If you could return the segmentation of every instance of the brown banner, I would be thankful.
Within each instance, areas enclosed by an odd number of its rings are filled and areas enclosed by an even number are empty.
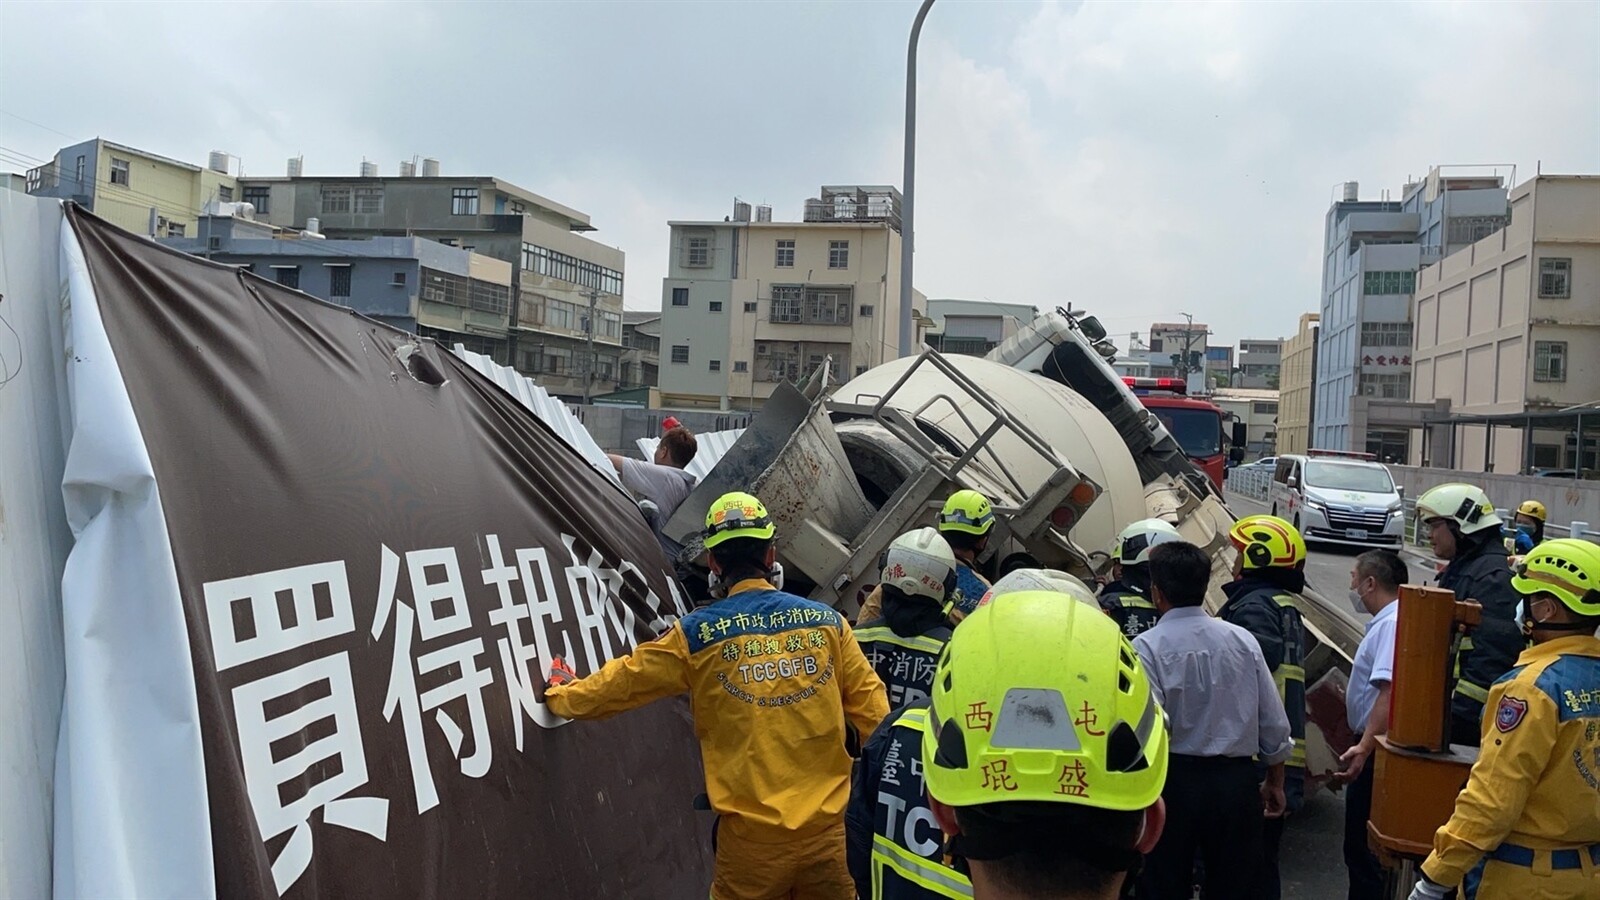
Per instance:
[[[599,723],[559,724],[539,703],[549,657],[563,653],[584,673],[662,630],[682,611],[656,541],[631,502],[513,399],[441,348],[261,279],[168,250],[73,209],[70,219],[84,251],[101,312],[155,470],[176,564],[197,682],[219,897],[703,897],[709,878],[708,819],[690,807],[703,782],[686,704],[674,700]]]

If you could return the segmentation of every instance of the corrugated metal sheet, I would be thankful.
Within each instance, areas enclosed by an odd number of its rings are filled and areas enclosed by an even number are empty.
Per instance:
[[[744,432],[743,428],[695,434],[697,448],[695,458],[685,470],[699,481],[717,464]],[[636,442],[645,460],[652,460],[660,441],[659,437],[639,438]]]
[[[490,357],[467,350],[458,343],[452,351],[472,367],[507,391],[538,418],[546,423],[570,446],[612,481],[620,485],[615,469],[606,454],[567,404],[551,396],[531,379],[509,367],[497,363]]]

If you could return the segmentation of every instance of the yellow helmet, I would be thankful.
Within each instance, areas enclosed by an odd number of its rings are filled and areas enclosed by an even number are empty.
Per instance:
[[[1546,541],[1527,554],[1516,568],[1511,584],[1518,592],[1530,597],[1540,593],[1550,593],[1577,614],[1585,616],[1600,616],[1600,546],[1585,540],[1566,538]]]
[[[757,497],[744,492],[730,492],[719,497],[709,508],[703,533],[705,549],[709,550],[729,540],[737,538],[772,539],[776,533],[773,521],[764,505]]]
[[[975,490],[964,489],[955,492],[946,501],[939,515],[938,524],[939,531],[957,531],[980,535],[986,535],[993,527],[994,517],[990,502],[984,495]]]
[[[1542,523],[1547,522],[1547,510],[1544,504],[1539,501],[1530,499],[1522,502],[1517,509],[1517,514],[1531,517]]]
[[[990,603],[995,597],[1010,593],[1026,591],[1046,591],[1060,593],[1099,609],[1099,602],[1094,592],[1079,578],[1066,572],[1043,568],[1025,568],[1015,570],[1005,575],[988,588],[979,601],[980,606]]]
[[[1169,727],[1137,655],[1112,619],[1095,607],[1049,590],[999,594],[968,616],[956,630],[937,662],[923,746],[926,791],[940,802],[961,808],[1001,801],[1039,801],[1069,803],[1120,811],[1144,810],[1160,798],[1168,767]]]
[[[1447,483],[1430,488],[1419,497],[1416,506],[1417,519],[1424,523],[1436,519],[1444,519],[1454,521],[1462,534],[1471,534],[1490,529],[1499,529],[1503,524],[1492,503],[1481,488],[1466,483]]]
[[[1307,546],[1302,535],[1291,523],[1277,516],[1258,514],[1244,517],[1235,522],[1228,535],[1240,553],[1245,570],[1269,568],[1293,568],[1307,559]]]

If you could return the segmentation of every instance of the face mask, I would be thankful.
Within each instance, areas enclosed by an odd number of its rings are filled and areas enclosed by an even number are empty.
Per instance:
[[[1365,614],[1368,612],[1361,595],[1357,590],[1351,589],[1348,593],[1349,600],[1352,610],[1358,614]]]
[[[708,591],[711,596],[717,599],[726,598],[729,585],[721,579],[716,571],[708,571]],[[782,590],[784,582],[784,572],[782,564],[775,561],[772,568],[768,572],[766,577],[775,589]]]

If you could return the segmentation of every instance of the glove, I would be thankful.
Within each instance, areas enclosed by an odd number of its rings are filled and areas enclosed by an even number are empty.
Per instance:
[[[575,681],[578,677],[575,671],[561,656],[557,656],[552,659],[549,675],[545,684],[546,690]]]
[[[1449,894],[1449,889],[1432,881],[1425,876],[1422,875],[1410,894],[1408,900],[1445,900]]]

